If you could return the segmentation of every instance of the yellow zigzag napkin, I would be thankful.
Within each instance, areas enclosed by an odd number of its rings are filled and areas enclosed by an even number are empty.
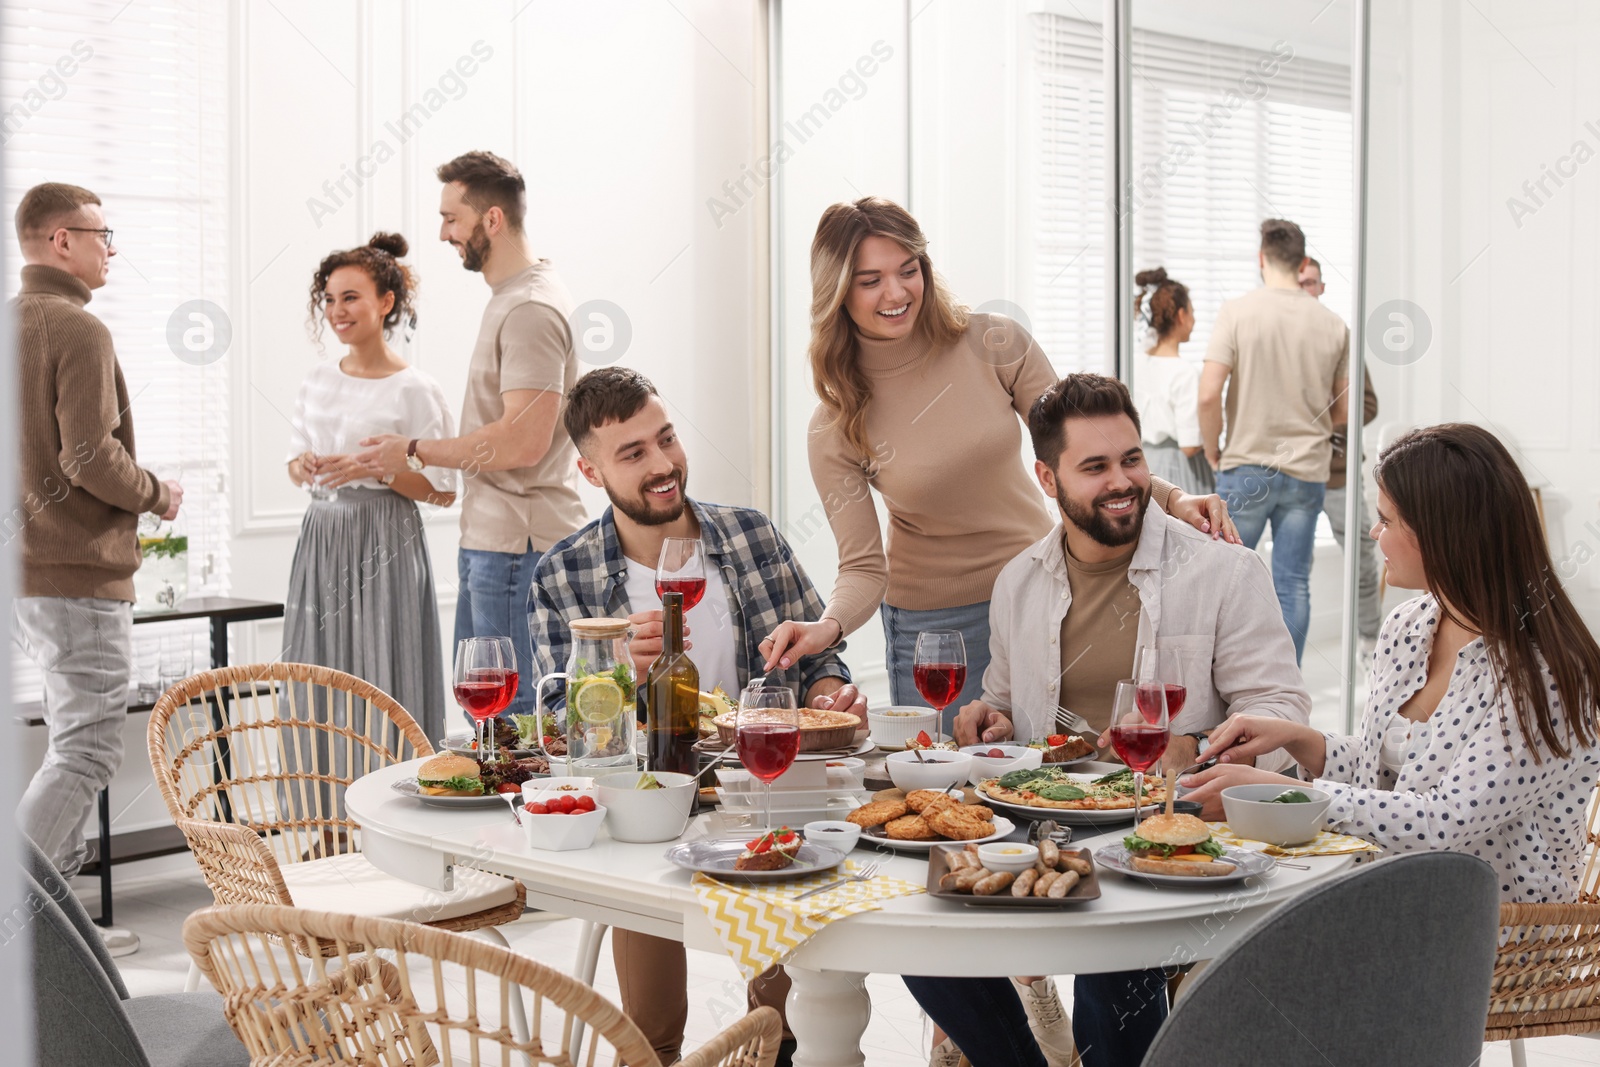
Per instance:
[[[883,901],[925,891],[924,887],[906,881],[881,876],[846,884],[795,903],[792,897],[859,871],[861,866],[848,860],[837,869],[782,883],[730,885],[698,872],[691,882],[710,922],[747,981],[778,964],[829,923],[857,913],[879,909]]]
[[[1211,827],[1214,837],[1226,845],[1242,846],[1266,844],[1262,851],[1269,855],[1291,857],[1326,856],[1365,852],[1382,852],[1381,847],[1358,837],[1321,830],[1315,838],[1307,844],[1286,847],[1268,844],[1243,837],[1237,834],[1225,823],[1212,823]]]

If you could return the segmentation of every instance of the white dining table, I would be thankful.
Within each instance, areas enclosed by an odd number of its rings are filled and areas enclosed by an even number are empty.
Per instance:
[[[1266,875],[1220,886],[1157,887],[1099,867],[1100,898],[1057,911],[971,906],[915,895],[888,900],[879,910],[849,916],[828,925],[784,961],[793,983],[786,1006],[788,1023],[797,1040],[796,1067],[857,1067],[865,1062],[859,1043],[871,1015],[865,975],[990,976],[1091,973],[1157,967],[1216,957],[1275,906],[1352,865],[1353,855],[1296,859],[1306,870],[1277,865]],[[356,780],[345,795],[349,816],[362,827],[361,850],[380,871],[446,892],[458,864],[516,878],[526,886],[529,905],[549,912],[677,940],[693,948],[725,953],[691,885],[692,875],[663,858],[670,845],[615,842],[603,828],[588,849],[556,852],[530,849],[507,804],[447,811],[394,791],[392,782],[414,777],[421,759],[375,771]],[[884,854],[879,873],[925,885],[928,859],[916,854]],[[1077,826],[1072,843],[1097,849],[1128,832],[1125,824],[1103,831]],[[581,947],[579,970],[591,979],[600,939],[594,936]],[[685,838],[701,836],[703,817],[692,822]],[[857,847],[856,860],[877,848]]]

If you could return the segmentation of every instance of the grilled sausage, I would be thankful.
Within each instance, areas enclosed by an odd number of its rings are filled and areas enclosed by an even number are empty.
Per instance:
[[[1050,886],[1061,877],[1060,873],[1055,871],[1049,871],[1039,877],[1034,884],[1032,895],[1036,897],[1045,897]]]
[[[1061,874],[1052,883],[1047,893],[1048,897],[1054,899],[1064,898],[1079,881],[1079,877],[1075,872],[1069,871]]]
[[[984,896],[997,894],[1013,882],[1015,877],[1011,872],[1002,872],[991,873],[974,885],[972,891],[974,895]]]
[[[1039,876],[1039,871],[1030,868],[1019,875],[1011,886],[1012,895],[1016,897],[1024,897],[1028,896]]]
[[[1070,853],[1062,852],[1059,865],[1061,869],[1076,873],[1081,878],[1086,878],[1092,871],[1092,862],[1086,857],[1076,853]]]

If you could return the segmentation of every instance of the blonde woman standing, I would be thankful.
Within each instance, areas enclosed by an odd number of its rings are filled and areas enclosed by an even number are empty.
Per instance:
[[[1023,426],[1030,406],[1058,377],[1042,350],[1024,328],[1003,316],[973,313],[958,303],[933,268],[921,227],[903,208],[883,198],[869,197],[828,207],[819,223],[811,251],[813,296],[810,365],[820,401],[809,427],[809,464],[839,547],[839,571],[826,611],[818,622],[784,622],[768,640],[768,670],[832,646],[878,612],[884,625],[894,703],[918,703],[911,671],[916,635],[925,629],[955,629],[964,636],[968,665],[966,686],[946,710],[946,730],[961,705],[977,696],[988,660],[988,603],[995,578],[1004,564],[1051,529],[1051,518],[1022,458]],[[1169,483],[1156,481],[1152,495],[1171,513],[1208,532],[1212,522],[1232,534],[1221,499],[1187,497]],[[888,512],[888,537],[884,537],[868,487],[878,490]]]
[[[1195,315],[1187,286],[1168,277],[1162,267],[1136,274],[1135,317],[1145,323],[1157,341],[1138,361],[1135,379],[1135,401],[1140,414],[1146,462],[1152,474],[1178,485],[1184,492],[1209,494],[1215,490],[1215,475],[1204,456],[1199,421],[1198,394],[1201,370],[1199,363],[1180,359],[1179,346],[1190,339],[1195,325]]]

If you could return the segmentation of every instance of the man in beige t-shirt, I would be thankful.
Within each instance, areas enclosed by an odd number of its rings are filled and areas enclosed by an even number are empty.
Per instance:
[[[569,321],[574,301],[548,261],[531,256],[524,232],[525,182],[513,164],[486,151],[467,153],[437,168],[442,183],[440,237],[457,248],[466,269],[482,273],[492,292],[471,359],[458,438],[412,441],[390,434],[362,442],[372,447],[357,458],[379,477],[432,465],[464,470],[455,637],[511,636],[521,677],[517,696],[507,713],[532,713],[534,681],[527,611],[533,571],[542,553],[583,525],[586,517],[577,489],[576,451],[559,418],[562,397],[579,376]]]
[[[1254,548],[1269,522],[1272,527],[1272,570],[1277,597],[1294,641],[1297,662],[1302,655],[1309,618],[1309,579],[1317,517],[1321,512],[1332,452],[1331,433],[1345,421],[1349,331],[1341,319],[1300,287],[1298,274],[1306,262],[1304,232],[1292,221],[1269,219],[1262,223],[1259,260],[1264,286],[1222,305],[1212,330],[1199,390],[1201,432],[1206,456],[1217,473],[1217,491],[1227,502],[1245,545]],[[1225,386],[1227,441],[1221,447]]]

